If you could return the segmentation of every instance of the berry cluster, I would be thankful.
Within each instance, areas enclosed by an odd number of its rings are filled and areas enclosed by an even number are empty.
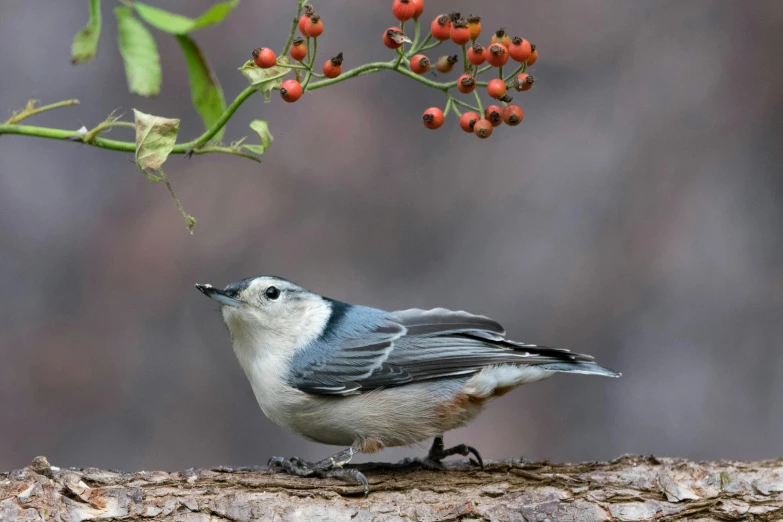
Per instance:
[[[310,4],[305,4],[304,10],[299,19],[297,25],[301,36],[294,37],[290,42],[288,52],[292,59],[300,63],[302,68],[312,73],[313,62],[315,58],[315,50],[311,57],[310,40],[315,41],[324,31],[323,21]],[[290,103],[296,102],[302,95],[304,89],[297,72],[297,78],[285,80],[280,87],[280,93],[283,100]],[[258,48],[252,51],[253,60],[256,66],[262,68],[269,68],[279,65],[277,56],[271,48]],[[343,53],[341,52],[324,63],[322,69],[322,76],[330,79],[339,77],[342,72]],[[309,80],[310,74],[308,74],[305,81]],[[310,56],[309,62],[305,63]]]
[[[453,110],[459,117],[460,127],[466,132],[471,132],[480,138],[488,138],[492,133],[494,128],[502,124],[516,126],[522,122],[524,114],[520,106],[512,103],[511,89],[521,92],[531,89],[535,79],[525,71],[538,60],[537,48],[524,38],[509,36],[503,28],[493,33],[486,47],[478,42],[482,29],[480,17],[474,15],[464,18],[457,12],[438,15],[431,22],[429,35],[419,43],[420,28],[419,19],[424,9],[424,0],[392,0],[392,13],[401,24],[383,30],[382,44],[398,53],[394,61],[372,65],[397,71],[443,91],[447,99],[445,108],[430,107],[423,113],[422,121],[427,128],[436,129],[442,126],[448,113]],[[311,76],[338,78],[342,73],[343,53],[338,54],[324,63],[321,74],[315,72],[313,66],[317,49],[317,39],[324,31],[323,21],[310,4],[306,4],[297,24],[301,36],[294,37],[293,27],[287,53],[300,65],[285,65],[296,70],[296,78],[283,81],[279,88],[281,96],[286,102],[296,102],[307,88]],[[459,54],[441,56],[434,62],[423,53],[449,40],[462,48],[463,71],[454,82],[440,83],[425,79],[421,75],[451,72],[460,60]],[[270,68],[281,64],[271,48],[258,48],[253,51],[253,61],[258,68]],[[462,94],[474,94],[476,106],[456,98],[450,93],[453,86]],[[404,23],[409,20],[415,21],[416,34],[413,41],[404,33]],[[484,108],[476,87],[483,87],[494,103]],[[517,63],[516,70],[504,78],[503,68],[511,60]],[[478,77],[488,71],[497,71],[497,77],[481,82]],[[346,78],[357,75],[362,67],[349,72]],[[307,71],[304,80],[300,83],[300,68]],[[460,107],[468,108],[468,112],[461,113]],[[406,53],[405,43],[411,45]]]
[[[512,103],[512,98],[507,91],[512,88],[518,91],[528,91],[533,85],[535,78],[524,71],[538,59],[537,48],[524,38],[509,36],[504,29],[497,30],[491,37],[487,48],[477,41],[481,33],[481,17],[472,15],[465,19],[457,12],[435,16],[430,25],[430,34],[424,42],[434,39],[439,43],[450,40],[461,47],[464,62],[463,72],[455,82],[456,89],[463,94],[474,94],[478,107],[472,106],[447,94],[446,110],[431,106],[423,113],[422,120],[426,128],[437,129],[442,125],[448,112],[453,109],[459,116],[460,127],[466,132],[472,132],[480,138],[487,138],[492,134],[493,128],[503,123],[512,127],[521,123],[524,113],[520,106]],[[417,15],[423,11],[423,0],[394,0],[392,13],[401,21],[405,21],[410,9],[405,10],[401,7],[415,5]],[[409,61],[410,70],[418,74],[429,72],[430,58],[418,52]],[[400,27],[393,27],[384,32],[384,43],[389,47],[396,48],[402,45],[404,35]],[[435,69],[441,73],[449,73],[460,59],[457,54],[442,56],[435,62]],[[486,87],[486,95],[502,104],[482,107],[480,98],[475,90],[477,86]],[[503,77],[503,67],[510,59],[518,64],[517,70],[508,77]],[[479,74],[496,69],[498,77],[485,82],[478,81]],[[461,114],[457,105],[473,109]],[[435,47],[438,43],[430,46],[422,45],[418,50]]]

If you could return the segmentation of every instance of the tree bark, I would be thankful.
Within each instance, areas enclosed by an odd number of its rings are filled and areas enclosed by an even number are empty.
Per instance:
[[[783,459],[754,462],[719,461],[698,463],[681,459],[625,456],[608,463],[555,464],[514,460],[488,463],[482,471],[466,463],[454,463],[442,472],[425,471],[414,465],[359,464],[358,468],[370,479],[371,493],[365,500],[360,487],[329,479],[291,477],[264,469],[227,468],[195,469],[171,473],[162,471],[126,473],[96,469],[58,469],[41,456],[25,469],[0,474],[0,518],[3,522],[102,519],[193,522],[342,520],[361,521],[425,520],[572,521],[783,520]]]

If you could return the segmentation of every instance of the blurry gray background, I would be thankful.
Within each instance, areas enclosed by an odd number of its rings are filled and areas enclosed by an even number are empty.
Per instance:
[[[147,183],[127,155],[69,143],[14,136],[0,136],[0,471],[23,466],[42,453],[59,466],[99,466],[126,470],[265,463],[271,454],[321,458],[337,449],[307,443],[264,418],[233,354],[216,306],[192,288],[197,281],[222,285],[255,274],[279,274],[332,298],[390,309],[442,306],[490,315],[505,324],[512,338],[578,349],[625,373],[621,380],[562,375],[495,400],[473,425],[447,435],[446,442],[476,445],[488,459],[515,456],[558,460],[608,459],[627,452],[703,458],[763,459],[783,455],[783,67],[783,1],[480,2],[486,36],[500,24],[540,46],[534,90],[516,96],[527,112],[520,128],[499,128],[487,142],[463,133],[452,116],[438,133],[420,125],[422,110],[443,103],[443,95],[391,72],[378,73],[306,95],[294,105],[252,97],[229,124],[227,140],[249,135],[251,119],[267,119],[276,141],[261,165],[225,155],[171,158],[166,168],[187,210],[199,219],[195,235],[189,236],[164,187]],[[109,1],[104,3],[104,29],[96,61],[76,68],[69,64],[70,39],[87,20],[87,1],[10,0],[0,4],[0,120],[32,97],[47,103],[77,96],[83,105],[37,116],[28,123],[68,128],[91,127],[116,108],[182,118],[181,140],[191,139],[203,130],[191,103],[185,64],[174,38],[155,30],[164,66],[163,90],[154,100],[128,94]],[[237,68],[257,45],[282,46],[295,2],[245,1],[223,23],[194,34],[220,77],[229,101],[247,84]],[[316,5],[325,22],[319,62],[343,50],[347,67],[391,56],[379,36],[393,21],[389,2],[322,1]],[[448,10],[471,11],[476,3],[426,0],[425,21]],[[193,17],[211,5],[207,0],[156,2]],[[395,460],[427,449],[398,448],[370,458]],[[107,137],[133,140],[129,129],[114,129]]]

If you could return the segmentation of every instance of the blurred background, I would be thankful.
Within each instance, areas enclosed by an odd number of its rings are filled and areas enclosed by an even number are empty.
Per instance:
[[[282,275],[328,297],[389,309],[442,306],[490,315],[505,325],[512,339],[572,348],[624,373],[619,380],[560,375],[497,399],[472,425],[446,435],[446,444],[469,443],[491,459],[516,456],[563,461],[610,459],[626,452],[706,459],[759,459],[783,456],[783,68],[777,65],[783,44],[783,1],[480,2],[485,40],[501,24],[538,45],[535,88],[515,96],[526,111],[523,125],[500,129],[486,142],[461,132],[453,115],[437,133],[421,126],[421,111],[444,102],[442,94],[387,71],[307,94],[295,105],[253,96],[228,125],[227,141],[251,134],[249,121],[267,119],[276,140],[261,165],[226,155],[172,156],[165,167],[186,209],[199,220],[191,237],[163,186],[148,183],[127,154],[21,136],[0,136],[0,468],[20,468],[42,453],[59,466],[97,466],[128,470],[264,464],[271,455],[323,458],[338,449],[306,442],[265,419],[234,356],[217,307],[192,288],[197,281],[221,285],[256,274]],[[0,120],[33,97],[47,103],[77,96],[83,104],[33,117],[28,124],[72,128],[95,126],[116,108],[181,118],[181,141],[202,133],[202,122],[191,106],[186,67],[174,37],[155,31],[164,68],[162,93],[152,100],[128,94],[110,2],[103,2],[104,26],[96,61],[75,68],[68,63],[72,36],[88,19],[87,1],[10,0],[0,4]],[[247,84],[237,69],[257,46],[282,47],[296,2],[245,1],[221,24],[194,33],[231,99]],[[346,68],[391,56],[379,36],[393,21],[389,2],[316,2],[325,23],[318,63],[342,50]],[[475,11],[476,2],[426,0],[425,23],[442,11]],[[195,17],[212,4],[205,0],[155,1],[157,6]],[[390,450],[368,458],[393,461],[427,452],[425,446]],[[133,140],[132,130],[113,129],[110,138]]]

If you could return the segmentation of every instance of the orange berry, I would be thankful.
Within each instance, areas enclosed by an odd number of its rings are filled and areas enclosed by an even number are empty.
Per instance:
[[[503,122],[502,118],[503,110],[500,106],[496,105],[491,105],[485,108],[485,117],[494,127],[498,126]]]
[[[522,73],[517,76],[514,81],[514,86],[517,91],[526,91],[532,88],[535,78],[527,73]]]
[[[483,64],[486,60],[486,49],[478,43],[476,43],[468,49],[467,54],[467,58],[470,63],[474,65],[479,65]]]
[[[393,0],[392,8],[393,14],[398,20],[403,22],[408,20],[412,18],[415,14],[416,8],[415,4],[410,0]]]
[[[328,78],[336,78],[341,74],[342,70],[343,52],[328,60],[324,63],[323,70],[324,75]]]
[[[496,67],[500,67],[504,65],[508,60],[509,56],[507,48],[501,44],[497,43],[493,43],[488,49],[487,58],[487,62],[491,65]]]
[[[519,124],[522,120],[524,115],[521,107],[517,105],[513,104],[508,104],[503,110],[502,118],[505,123],[510,126],[515,126]]]
[[[283,82],[280,88],[280,93],[283,100],[287,102],[292,103],[296,101],[301,97],[303,90],[301,85],[299,81],[292,79],[290,79]]]
[[[383,38],[384,45],[390,48],[395,49],[399,48],[403,43],[404,41],[408,40],[404,35],[402,31],[399,27],[392,27],[384,31]]]
[[[447,73],[451,71],[458,60],[458,55],[452,55],[450,56],[442,56],[436,61],[435,67],[437,71],[443,73]]]
[[[531,53],[529,57],[526,62],[527,66],[532,66],[537,60],[538,55],[536,46],[531,44]]]
[[[415,9],[413,17],[414,20],[418,19],[423,12],[424,8],[424,0],[411,0],[415,7]]]
[[[471,39],[473,40],[477,39],[480,34],[481,30],[481,22],[480,24],[481,16],[471,15],[467,20]]]
[[[289,54],[294,60],[301,61],[305,59],[307,51],[304,38],[297,36],[292,41],[292,43],[289,49]]]
[[[472,92],[475,88],[475,79],[471,75],[467,74],[463,74],[458,78],[457,83],[457,87],[460,92],[464,94],[468,94]]]
[[[511,44],[508,48],[509,54],[511,58],[520,63],[524,62],[529,58],[531,51],[531,44],[526,40],[519,37],[512,38]]]
[[[305,35],[312,37],[317,37],[322,34],[324,29],[322,19],[317,15],[313,15],[306,21],[305,26]]]
[[[440,108],[434,107],[430,107],[423,113],[422,120],[425,126],[430,129],[436,129],[442,126],[445,118],[443,113]]]
[[[489,81],[487,87],[487,91],[488,95],[492,98],[498,99],[504,96],[506,93],[507,88],[503,80],[498,78],[496,78]]]
[[[486,139],[492,134],[493,130],[493,124],[486,119],[480,119],[474,123],[473,127],[473,131],[476,136],[482,139]]]
[[[506,32],[505,29],[501,28],[496,31],[491,38],[490,45],[497,43],[503,44],[507,49],[511,43],[511,39]]]
[[[273,50],[269,48],[257,48],[252,51],[252,55],[255,63],[257,67],[264,68],[268,68],[272,67],[276,65],[276,56]]]
[[[305,25],[308,19],[315,14],[313,9],[310,4],[305,4],[303,13],[300,17],[298,23],[298,27],[301,34],[307,36],[305,29]]]
[[[414,73],[419,74],[424,74],[430,70],[431,61],[424,55],[422,54],[418,54],[413,56],[410,60],[410,68]]]
[[[470,41],[470,31],[467,25],[467,22],[463,19],[458,19],[452,23],[450,34],[452,41],[458,45],[463,45]]]
[[[448,15],[440,15],[435,18],[431,24],[431,32],[433,37],[437,40],[444,41],[449,39],[452,25],[451,21]]]
[[[481,119],[480,115],[478,113],[471,111],[462,114],[459,122],[461,127],[463,131],[472,133],[474,131],[474,127],[475,123]]]

